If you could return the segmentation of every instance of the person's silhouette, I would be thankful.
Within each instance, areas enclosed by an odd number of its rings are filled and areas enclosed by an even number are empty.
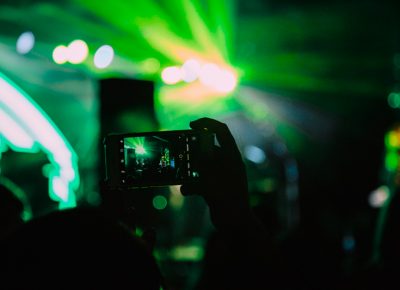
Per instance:
[[[76,288],[84,287],[88,289],[98,289],[109,285],[113,289],[160,289],[161,277],[156,263],[150,252],[142,240],[136,237],[121,223],[100,209],[90,208],[77,208],[52,213],[28,222],[18,231],[5,240],[1,249],[1,264],[4,268],[1,272],[0,289],[36,289],[52,287],[57,289]]]

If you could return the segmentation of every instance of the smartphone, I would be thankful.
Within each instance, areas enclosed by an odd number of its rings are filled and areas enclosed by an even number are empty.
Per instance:
[[[106,181],[109,186],[114,187],[147,187],[173,185],[188,183],[197,182],[202,174],[201,169],[201,161],[206,159],[205,157],[212,152],[215,138],[214,135],[206,131],[188,130],[177,130],[175,131],[167,131],[120,134],[109,134],[104,140],[105,155]]]

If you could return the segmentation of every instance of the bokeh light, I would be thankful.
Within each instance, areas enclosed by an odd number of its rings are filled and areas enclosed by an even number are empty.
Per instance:
[[[153,205],[155,209],[162,210],[166,208],[167,204],[167,200],[164,196],[160,195],[158,195],[153,198]]]
[[[389,188],[386,186],[381,186],[370,193],[368,200],[370,205],[370,206],[376,208],[382,207],[389,197]]]
[[[172,85],[173,84],[175,84],[182,80],[182,72],[180,68],[176,66],[171,66],[164,69],[161,74],[161,77],[164,83]]]
[[[205,63],[201,68],[200,74],[199,78],[200,82],[207,86],[213,87],[216,83],[219,78],[221,71],[219,67],[215,64],[211,63]]]
[[[214,86],[215,89],[220,92],[227,93],[232,92],[235,88],[237,84],[237,79],[235,75],[231,72],[227,70],[221,70],[221,71]]]
[[[53,51],[53,52],[52,56],[55,63],[59,64],[63,64],[67,62],[68,60],[68,49],[67,47],[63,45],[58,45]]]
[[[87,58],[89,50],[87,44],[82,40],[74,40],[68,45],[68,49],[67,53],[68,57],[68,61],[73,64],[78,64],[82,62]]]
[[[16,44],[16,49],[18,53],[22,54],[26,54],[31,51],[34,46],[35,42],[35,38],[33,33],[29,31],[22,33],[19,37]]]
[[[190,59],[186,61],[185,62],[182,66],[182,80],[188,83],[195,81],[199,76],[200,72],[200,64],[197,60],[193,59]]]
[[[388,98],[388,102],[389,106],[395,109],[400,108],[400,93],[397,93],[393,92],[389,94]]]
[[[98,68],[102,69],[108,67],[112,62],[114,58],[114,52],[113,48],[109,45],[103,45],[97,50],[94,56],[94,65]]]
[[[264,151],[260,148],[256,146],[252,145],[249,145],[244,148],[244,154],[245,158],[254,163],[259,164],[260,164],[266,161],[266,155]]]

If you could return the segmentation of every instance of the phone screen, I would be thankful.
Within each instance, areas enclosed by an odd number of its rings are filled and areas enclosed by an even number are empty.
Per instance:
[[[168,132],[157,132],[148,134],[131,136],[124,136],[120,140],[120,174],[122,184],[136,186],[177,184],[181,184],[186,181],[194,181],[199,177],[198,164],[197,160],[199,149],[199,136],[191,131],[170,131]]]

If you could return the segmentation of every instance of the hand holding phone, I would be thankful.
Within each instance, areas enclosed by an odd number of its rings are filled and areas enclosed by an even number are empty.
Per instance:
[[[183,195],[202,195],[210,208],[211,217],[214,224],[217,228],[231,231],[236,231],[237,227],[248,222],[251,217],[251,211],[248,199],[247,177],[244,164],[239,150],[233,137],[227,125],[216,120],[208,118],[201,118],[201,119],[191,122],[190,126],[195,130],[200,131],[202,130],[215,135],[219,145],[213,145],[212,153],[202,160],[199,165],[203,173],[200,179],[200,183],[195,185],[191,184],[185,184],[180,188]]]
[[[119,134],[112,134],[107,136],[104,141],[106,166],[106,175],[107,183],[112,187],[135,188],[161,186],[190,183],[197,182],[201,174],[200,161],[205,155],[209,154],[213,147],[214,135],[204,131],[196,130],[177,130],[171,131]]]

